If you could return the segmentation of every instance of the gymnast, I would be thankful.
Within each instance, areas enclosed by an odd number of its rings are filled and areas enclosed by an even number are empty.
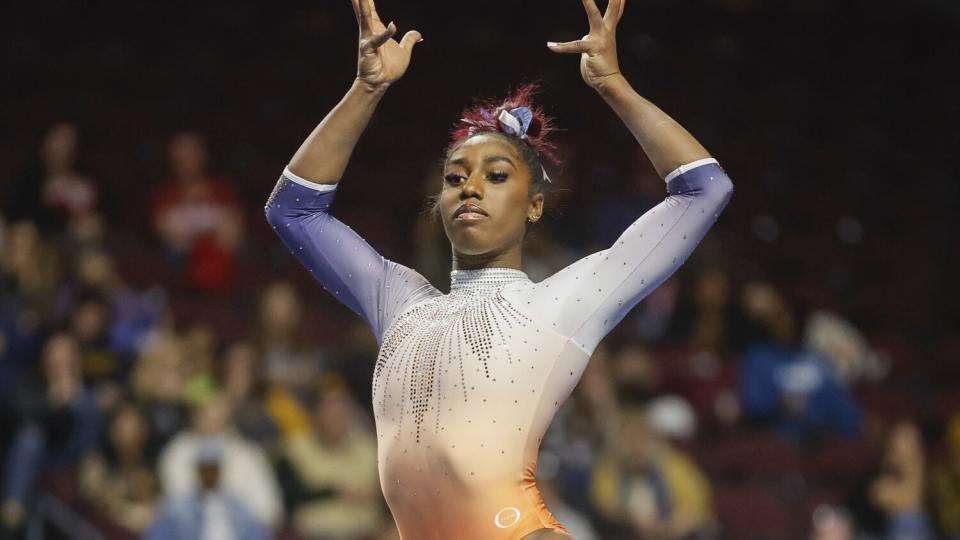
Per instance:
[[[416,271],[385,258],[329,212],[336,190],[358,139],[388,88],[404,74],[421,35],[412,29],[397,42],[395,24],[384,25],[372,0],[352,0],[360,30],[358,75],[344,97],[307,137],[283,172],[265,207],[268,223],[323,288],[365,320],[381,347],[372,376],[380,485],[403,540],[450,539],[473,540],[571,538],[542,502],[534,477],[542,435],[577,383],[597,343],[638,303],[682,265],[729,202],[733,185],[715,159],[679,124],[635,92],[618,67],[615,34],[626,0],[610,0],[603,14],[593,0],[582,0],[590,30],[580,41],[546,44],[550,52],[580,55],[581,78],[620,116],[665,182],[666,198],[633,222],[611,246],[581,259],[541,282],[533,282],[522,269],[522,247],[528,228],[544,214],[544,194],[551,183],[543,163],[552,164],[557,149],[549,140],[553,122],[532,101],[533,86],[523,86],[505,100],[469,107],[454,129],[434,207],[452,246],[451,293],[443,294]]]

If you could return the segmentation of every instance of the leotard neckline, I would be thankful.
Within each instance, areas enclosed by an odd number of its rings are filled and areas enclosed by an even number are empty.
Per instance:
[[[499,289],[508,284],[520,281],[527,282],[531,281],[526,273],[521,270],[501,267],[458,270],[451,271],[451,293],[474,292],[491,289]]]

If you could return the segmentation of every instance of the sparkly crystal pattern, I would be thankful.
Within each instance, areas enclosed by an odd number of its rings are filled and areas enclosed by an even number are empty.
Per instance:
[[[512,282],[531,283],[524,272],[504,268],[452,272],[451,293],[419,304],[407,311],[385,335],[374,373],[374,396],[380,396],[375,405],[381,415],[387,414],[388,398],[393,397],[388,387],[394,378],[401,381],[400,410],[391,413],[412,420],[412,434],[418,442],[427,412],[435,412],[432,430],[439,433],[444,399],[461,399],[468,403],[472,390],[466,383],[466,371],[477,371],[486,379],[495,381],[498,373],[496,362],[502,361],[512,366],[514,360],[507,343],[514,329],[532,321],[509,303],[500,293],[503,286]],[[439,382],[444,375],[456,378],[457,395],[443,395]],[[502,359],[491,359],[495,343],[505,353]]]

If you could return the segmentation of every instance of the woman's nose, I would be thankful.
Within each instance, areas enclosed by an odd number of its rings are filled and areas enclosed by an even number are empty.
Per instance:
[[[463,183],[461,191],[461,199],[465,199],[473,196],[482,198],[482,179],[477,176],[471,175]]]

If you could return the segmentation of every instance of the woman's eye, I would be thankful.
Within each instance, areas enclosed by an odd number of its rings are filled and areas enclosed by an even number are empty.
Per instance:
[[[491,172],[488,174],[488,178],[493,181],[497,181],[499,182],[504,181],[508,178],[508,173],[504,172]]]
[[[454,174],[448,174],[444,176],[445,181],[449,184],[456,184],[460,182],[464,177],[460,175]]]

